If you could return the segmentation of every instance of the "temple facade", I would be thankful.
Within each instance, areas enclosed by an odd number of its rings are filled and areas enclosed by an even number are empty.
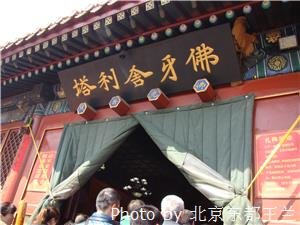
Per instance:
[[[63,213],[62,223],[74,219],[76,213],[83,212],[88,214],[93,211],[95,194],[103,187],[112,186],[121,191],[125,204],[132,198],[139,198],[157,205],[163,194],[174,193],[184,196],[190,209],[201,201],[207,213],[205,222],[216,224],[227,224],[224,215],[231,215],[227,204],[244,195],[259,214],[262,221],[269,224],[296,224],[300,222],[300,124],[295,124],[289,135],[284,137],[300,113],[300,52],[299,48],[300,24],[300,3],[291,1],[218,2],[200,1],[114,1],[110,0],[103,4],[95,5],[59,20],[2,47],[1,52],[1,189],[2,201],[10,201],[16,204],[22,199],[27,203],[26,216],[27,223],[44,202],[59,204]],[[223,211],[223,218],[215,222],[210,216],[213,208],[219,206]],[[261,167],[278,143],[281,149],[260,172]],[[212,181],[207,188],[201,182],[208,173]],[[239,213],[244,221],[251,219],[244,209]],[[178,187],[170,187],[172,182],[178,182]],[[99,166],[91,170],[91,162]],[[83,196],[89,196],[89,203]],[[251,183],[257,172],[258,177]],[[184,152],[186,158],[180,158]]]

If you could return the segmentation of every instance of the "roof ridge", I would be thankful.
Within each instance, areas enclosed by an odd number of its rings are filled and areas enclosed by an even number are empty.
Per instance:
[[[59,25],[63,25],[69,21],[73,18],[77,19],[89,12],[94,13],[101,9],[103,6],[107,5],[111,5],[120,0],[105,0],[101,3],[96,3],[92,4],[92,3],[88,4],[85,8],[78,10],[73,10],[71,14],[69,15],[63,16],[59,16],[56,20],[56,21],[50,23],[46,26],[37,28],[35,31],[27,33],[27,34],[22,37],[18,37],[13,41],[9,41],[4,44],[5,45],[0,45],[0,51],[10,48],[13,44],[18,45],[22,43],[23,41],[27,41],[32,38],[37,34],[38,36],[42,34],[47,30],[49,31],[55,28]],[[42,30],[43,32],[39,34]]]

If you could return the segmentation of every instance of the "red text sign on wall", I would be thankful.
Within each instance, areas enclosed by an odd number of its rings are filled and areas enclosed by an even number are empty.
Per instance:
[[[294,130],[291,134],[274,157],[273,158],[259,177],[256,183],[255,188],[255,195],[260,198],[300,198],[300,130]],[[278,132],[263,134],[256,135],[255,164],[255,171],[257,172],[259,168],[263,163],[269,155],[276,145],[284,135],[286,131],[281,131],[283,132]]]

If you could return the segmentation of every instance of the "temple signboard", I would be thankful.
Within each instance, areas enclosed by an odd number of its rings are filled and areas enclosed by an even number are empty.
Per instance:
[[[255,196],[259,198],[300,198],[300,130],[294,130],[267,166],[261,175],[257,178],[255,189]],[[276,132],[256,135],[255,161],[255,171],[257,171],[280,140],[284,135],[286,131],[282,131]]]
[[[67,69],[59,72],[59,77],[66,94],[71,109],[74,111],[81,102],[86,102],[95,108],[97,108],[107,105],[110,99],[114,96],[118,95],[122,97],[128,102],[145,98],[150,90],[158,87],[167,94],[172,94],[191,90],[196,80],[206,77],[214,86],[241,80],[241,75],[229,24],[225,24],[210,28],[196,31],[180,35],[176,37],[152,43],[141,47],[124,50],[119,53]]]

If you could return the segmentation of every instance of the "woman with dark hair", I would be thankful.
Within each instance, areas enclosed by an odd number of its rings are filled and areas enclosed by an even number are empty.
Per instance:
[[[16,212],[16,208],[12,203],[8,202],[4,202],[0,204],[1,214],[0,225],[11,225],[13,221],[15,212]]]
[[[47,207],[42,210],[38,215],[35,222],[36,225],[57,225],[60,218],[60,214],[59,210],[55,207],[54,207],[50,206],[52,207]]]

